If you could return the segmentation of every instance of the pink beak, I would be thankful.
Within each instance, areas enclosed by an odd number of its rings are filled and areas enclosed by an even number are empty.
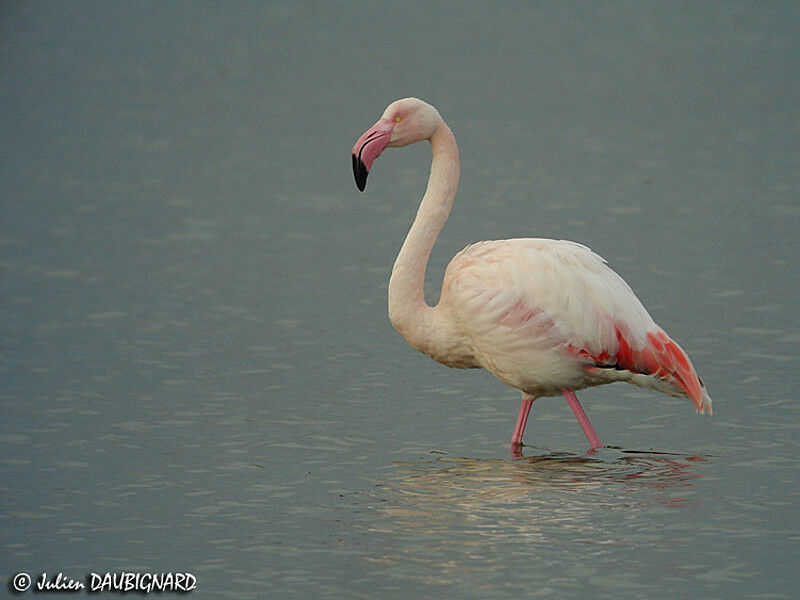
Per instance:
[[[374,161],[390,143],[394,122],[384,119],[380,119],[359,138],[352,149],[352,159],[354,175],[357,187],[361,192],[365,189],[367,177]]]

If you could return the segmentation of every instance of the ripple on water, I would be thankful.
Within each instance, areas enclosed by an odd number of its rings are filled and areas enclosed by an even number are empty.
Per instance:
[[[483,586],[488,594],[496,584],[537,590],[533,597],[547,597],[546,590],[585,590],[586,583],[614,590],[644,588],[649,584],[649,573],[625,566],[625,557],[636,558],[642,553],[664,553],[664,540],[689,536],[682,514],[697,508],[693,489],[704,476],[702,466],[714,458],[606,448],[593,457],[547,452],[511,459],[483,459],[442,455],[418,462],[399,461],[387,479],[375,482],[374,492],[348,496],[359,511],[353,527],[362,534],[353,543],[370,542],[363,558],[370,568],[385,572],[387,579],[428,586],[459,586],[461,581],[484,581],[466,594],[474,598]],[[682,561],[672,560],[671,572],[681,576],[702,572],[701,564],[690,551]],[[501,580],[517,562],[527,570],[524,579]],[[620,562],[613,572],[607,570],[604,561]]]

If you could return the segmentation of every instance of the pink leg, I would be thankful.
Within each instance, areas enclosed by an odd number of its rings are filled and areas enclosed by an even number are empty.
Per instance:
[[[529,413],[534,399],[524,397],[522,400],[511,442],[512,446],[520,446],[522,443],[522,439]]]
[[[600,441],[598,436],[588,418],[585,412],[573,391],[569,390],[562,393],[565,397],[589,441],[593,450],[604,447]]]

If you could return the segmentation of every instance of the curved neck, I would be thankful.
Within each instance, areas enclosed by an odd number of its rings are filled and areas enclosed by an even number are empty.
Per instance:
[[[432,162],[427,188],[416,216],[394,264],[388,290],[390,319],[397,330],[416,348],[423,351],[430,346],[432,308],[426,304],[424,296],[424,285],[426,265],[438,235],[449,215],[457,189],[459,176],[459,161],[457,145],[453,133],[442,120],[429,140],[432,150]]]

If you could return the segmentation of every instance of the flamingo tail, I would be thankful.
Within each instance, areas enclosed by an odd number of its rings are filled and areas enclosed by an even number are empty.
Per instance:
[[[692,400],[697,412],[712,414],[712,400],[705,387],[696,372],[689,358],[679,345],[661,329],[647,333],[645,347],[633,349],[621,331],[617,328],[618,349],[615,358],[597,357],[606,360],[594,360],[595,364],[586,367],[588,372],[599,375],[608,380],[625,380],[638,385],[655,389],[673,395],[685,396]]]

